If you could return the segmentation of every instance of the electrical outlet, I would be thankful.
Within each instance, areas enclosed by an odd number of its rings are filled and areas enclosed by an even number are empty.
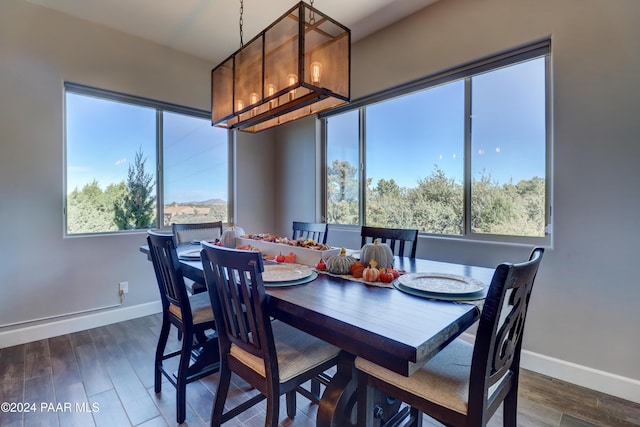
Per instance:
[[[127,294],[129,290],[128,285],[129,285],[128,282],[124,281],[126,282],[121,282],[119,283],[119,287],[120,295]]]

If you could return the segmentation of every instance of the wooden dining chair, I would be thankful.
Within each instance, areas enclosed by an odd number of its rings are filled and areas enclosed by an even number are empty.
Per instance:
[[[216,222],[194,223],[172,223],[172,230],[176,246],[184,245],[193,242],[199,242],[203,240],[211,241],[221,238],[223,231],[223,225],[221,220]],[[186,278],[185,283],[190,293],[194,294],[201,293],[206,291],[206,284],[195,282]]]
[[[323,373],[337,363],[339,349],[283,322],[270,319],[262,273],[264,269],[261,252],[245,251],[203,244],[202,257],[204,272],[219,333],[221,364],[220,376],[211,415],[211,426],[219,426],[266,398],[266,426],[278,427],[280,395],[286,394],[287,416],[293,419],[296,413],[296,390],[316,404],[320,397],[299,386],[307,381],[320,378],[325,385],[329,382]],[[229,410],[224,412],[232,371],[258,390],[259,394]]]
[[[184,422],[186,414],[186,385],[217,371],[219,366],[219,353],[213,313],[208,294],[204,293],[188,296],[176,251],[173,236],[148,231],[147,241],[160,293],[162,308],[162,325],[155,356],[154,381],[154,391],[160,394],[163,374],[176,388],[177,423]],[[182,337],[181,350],[165,353],[171,325],[175,326]],[[164,365],[164,360],[179,357],[178,369],[176,374]],[[194,364],[190,362],[196,355],[201,355]]]
[[[417,245],[418,231],[417,229],[398,229],[362,226],[361,231],[361,247],[368,243],[372,242],[379,238],[381,243],[387,243],[391,248],[394,254],[400,256],[409,256],[411,258],[415,258]],[[405,246],[408,242],[408,255],[405,252]]]
[[[371,402],[372,387],[411,406],[409,426],[422,426],[422,412],[449,426],[485,426],[499,406],[503,402],[503,424],[516,427],[518,386],[522,340],[528,306],[535,278],[544,252],[544,248],[535,248],[528,261],[517,264],[505,263],[499,265],[495,270],[481,314],[474,345],[459,338],[447,345],[433,358],[410,377],[399,375],[362,358],[356,358],[355,363],[358,374],[358,426],[362,427],[372,425],[374,409]]]
[[[221,238],[223,231],[223,226],[222,221],[214,221],[216,222],[193,223],[172,223],[172,230],[175,240],[176,245],[185,244],[191,242],[199,242],[203,240],[211,241]]]
[[[293,239],[312,239],[319,243],[326,244],[328,232],[328,224],[324,223],[315,223],[293,221]]]

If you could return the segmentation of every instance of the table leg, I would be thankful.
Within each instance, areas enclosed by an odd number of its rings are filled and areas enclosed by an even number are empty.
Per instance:
[[[319,404],[316,426],[321,427],[345,427],[356,426],[357,422],[357,413],[356,409],[357,401],[357,382],[354,365],[355,356],[345,352],[344,351],[338,361],[336,373],[326,388]]]
[[[319,405],[316,424],[319,427],[357,427],[358,383],[357,372],[354,366],[355,356],[343,352],[337,364],[337,371],[325,390],[323,394]],[[401,410],[401,402],[391,398],[374,389],[367,388],[367,398],[368,406],[366,410],[372,427],[383,425],[398,426],[408,415],[408,406]]]

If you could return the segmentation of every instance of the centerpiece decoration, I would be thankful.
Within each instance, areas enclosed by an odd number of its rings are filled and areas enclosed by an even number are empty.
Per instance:
[[[346,249],[341,247],[340,254],[329,257],[326,262],[326,268],[328,272],[335,274],[350,274],[350,267],[352,263],[356,262],[356,259],[351,256],[346,255]]]
[[[238,238],[245,234],[245,231],[240,227],[234,226],[236,225],[231,224],[222,234],[221,238],[222,246],[229,248],[236,248],[236,238]]]
[[[363,265],[368,265],[374,260],[379,268],[388,268],[393,267],[394,255],[389,245],[380,243],[379,239],[375,239],[374,242],[365,244],[361,249],[361,255],[360,257]]]

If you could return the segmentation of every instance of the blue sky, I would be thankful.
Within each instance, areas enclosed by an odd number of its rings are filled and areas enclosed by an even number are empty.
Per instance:
[[[145,171],[154,174],[156,158],[156,110],[72,93],[67,93],[67,193],[81,188],[95,179],[103,190],[110,184],[126,181],[129,166],[134,164],[136,152],[141,149],[146,160]],[[164,141],[165,203],[207,200],[213,198],[228,199],[227,130],[212,127],[209,120],[165,112],[163,116]]]
[[[393,179],[403,187],[415,187],[419,178],[429,177],[436,165],[457,181],[462,182],[464,170],[464,81],[457,81],[373,105],[367,108],[366,123],[366,155],[367,175],[374,183],[381,179]],[[544,59],[542,58],[476,76],[472,83],[472,140],[471,144],[472,176],[479,177],[482,170],[500,183],[545,176],[545,109]],[[333,116],[329,122],[329,136],[331,143],[328,153],[328,160],[345,159],[357,165],[357,112],[349,112],[342,116]]]

